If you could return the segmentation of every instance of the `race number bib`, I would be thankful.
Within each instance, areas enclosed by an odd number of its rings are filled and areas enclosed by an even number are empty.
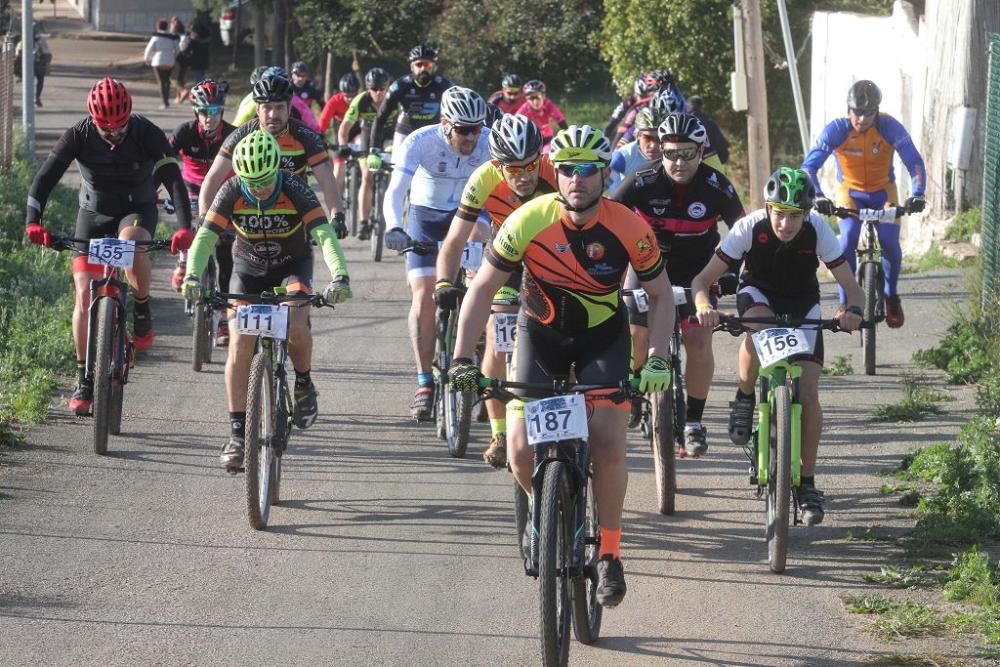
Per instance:
[[[238,332],[242,335],[249,335],[282,340],[287,339],[288,319],[288,307],[284,305],[265,304],[239,305],[236,317]]]
[[[477,271],[480,267],[482,263],[484,251],[484,244],[480,242],[467,242],[464,247],[461,257],[461,269],[472,271]],[[444,241],[438,243],[439,250],[443,247]]]
[[[638,289],[632,290],[632,296],[635,302],[638,312],[643,313],[648,312],[649,306],[648,294],[642,288]]]
[[[895,208],[885,208],[881,209],[859,209],[859,218],[865,220],[873,220],[879,223],[895,223],[896,219],[896,213]]]
[[[549,442],[587,438],[588,432],[585,399],[582,394],[572,394],[524,403],[524,411],[529,445],[541,445]]]
[[[133,265],[136,246],[134,240],[124,240],[115,238],[90,239],[88,253],[90,259],[99,263],[117,268],[126,269]]]
[[[495,343],[496,351],[502,353],[513,353],[517,326],[517,313],[496,313],[493,315],[494,321]]]
[[[679,306],[683,305],[687,303],[687,299],[686,294],[688,288],[677,286],[672,286],[674,302],[675,306]]]
[[[808,354],[812,352],[812,346],[803,331],[799,329],[771,328],[753,334],[752,338],[761,366],[770,366],[795,354]]]

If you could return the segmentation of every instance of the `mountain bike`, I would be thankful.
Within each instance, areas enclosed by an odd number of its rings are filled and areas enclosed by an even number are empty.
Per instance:
[[[480,388],[485,397],[508,401],[516,398],[510,389],[520,389],[548,394],[549,398],[526,401],[524,406],[528,443],[534,447],[533,494],[535,511],[531,513],[530,545],[524,563],[526,575],[539,579],[540,634],[543,665],[567,665],[571,625],[578,641],[589,645],[599,638],[603,609],[596,600],[600,527],[593,487],[584,391],[618,388],[615,400],[629,400],[635,391],[632,382],[626,381],[613,385],[581,385],[559,377],[549,383],[525,383],[483,378]]]
[[[237,306],[233,321],[238,334],[256,336],[256,346],[251,362],[248,383],[244,458],[246,507],[250,526],[259,531],[267,527],[270,507],[280,503],[281,461],[287,448],[292,427],[294,396],[289,384],[286,366],[288,355],[288,303],[334,308],[320,294],[288,294],[280,287],[271,292],[255,294],[208,292],[203,299],[217,308],[227,308],[230,301],[243,302]]]
[[[737,336],[745,332],[749,333],[760,362],[757,424],[748,443],[744,449],[750,461],[750,484],[756,487],[757,497],[766,497],[766,535],[770,570],[775,573],[783,573],[786,563],[791,502],[793,525],[800,525],[798,497],[800,486],[802,406],[799,400],[799,382],[803,369],[789,359],[795,355],[810,354],[814,347],[802,329],[841,331],[838,320],[796,318],[786,315],[770,317],[742,318],[720,314],[720,323],[715,329]],[[775,325],[759,331],[746,325],[751,324]]]
[[[360,151],[351,150],[345,161],[345,183],[342,198],[344,203],[345,221],[351,235],[356,236],[358,232],[359,217],[358,212],[358,206],[361,178],[361,171],[358,159],[367,154]]]
[[[885,298],[884,287],[888,268],[883,257],[878,237],[878,225],[882,223],[894,224],[897,219],[907,214],[908,210],[905,206],[891,205],[881,209],[864,209],[834,208],[834,214],[841,218],[856,216],[864,227],[865,248],[857,250],[857,265],[856,278],[865,296],[863,311],[863,320],[873,323],[871,327],[862,329],[861,344],[863,349],[865,371],[866,375],[876,375],[876,324],[885,320]]]
[[[95,453],[102,456],[107,453],[108,435],[120,435],[124,392],[130,370],[134,365],[134,344],[126,329],[126,308],[129,286],[121,273],[133,265],[135,253],[170,248],[170,241],[146,240],[124,240],[116,238],[81,239],[53,235],[51,247],[61,250],[73,250],[83,255],[76,244],[87,244],[86,254],[89,262],[102,264],[103,270],[102,277],[90,280],[90,299],[86,355],[86,377],[93,387],[92,414],[94,418],[93,444]]]
[[[196,372],[200,372],[204,364],[211,363],[213,350],[215,346],[219,323],[224,315],[209,302],[203,300],[195,301],[185,299],[184,311],[192,320],[192,369]],[[203,284],[210,286],[214,289],[217,283],[217,265],[213,253],[210,257],[204,272]]]
[[[370,170],[374,179],[371,206],[368,219],[372,227],[370,240],[373,261],[380,262],[382,258],[383,241],[386,230],[383,207],[384,200],[392,172],[391,153],[381,153],[383,164],[379,169]]]

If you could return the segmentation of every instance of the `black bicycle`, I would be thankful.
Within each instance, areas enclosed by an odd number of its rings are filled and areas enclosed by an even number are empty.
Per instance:
[[[386,231],[383,204],[385,196],[392,173],[392,166],[389,160],[392,154],[382,153],[383,164],[379,169],[370,170],[373,178],[373,189],[369,219],[371,226],[371,249],[373,261],[380,262],[382,258],[383,242]]]
[[[213,350],[215,346],[219,323],[224,315],[209,302],[203,300],[193,301],[185,298],[184,312],[192,319],[192,369],[196,372],[200,372],[204,364],[211,363]],[[204,272],[203,283],[214,289],[217,283],[218,270],[214,255],[210,256]]]
[[[366,154],[359,151],[351,150],[345,161],[345,183],[342,197],[344,204],[345,222],[352,236],[356,236],[358,232],[359,219],[358,212],[358,202],[361,180],[361,172],[359,159]]]

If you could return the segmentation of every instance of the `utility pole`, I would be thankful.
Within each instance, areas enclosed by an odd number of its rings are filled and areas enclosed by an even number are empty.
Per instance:
[[[797,67],[797,59],[794,47],[785,0],[777,0],[778,8],[790,78],[804,156],[809,150],[809,134],[801,88]]]
[[[767,102],[764,55],[760,6],[759,0],[741,0],[744,30],[748,104],[747,119],[748,135],[748,172],[750,188],[750,204],[752,209],[763,208],[763,188],[770,173],[770,161]]]
[[[34,113],[35,109],[34,100],[35,82],[33,48],[34,43],[32,5],[31,1],[24,1],[22,8],[22,42],[21,46],[22,74],[22,128],[24,133],[28,155],[33,157],[35,148]]]

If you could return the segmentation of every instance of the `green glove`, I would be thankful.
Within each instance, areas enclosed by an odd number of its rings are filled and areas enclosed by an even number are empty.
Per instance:
[[[648,358],[640,372],[639,390],[644,393],[664,392],[669,386],[671,381],[671,371],[667,361],[663,358],[655,355]]]
[[[383,161],[380,155],[376,153],[372,153],[367,156],[366,161],[366,165],[369,170],[376,170],[381,169],[383,165]]]
[[[352,292],[350,286],[348,276],[337,276],[334,280],[330,282],[325,291],[324,296],[325,300],[331,304],[335,304],[344,302],[352,298]]]
[[[448,371],[448,380],[456,391],[465,392],[478,392],[479,388],[479,382],[483,375],[479,368],[474,365],[471,359],[465,358],[457,358],[452,361]]]
[[[181,288],[181,292],[185,300],[192,302],[199,302],[202,296],[202,286],[198,277],[190,274],[187,274],[184,279]]]

